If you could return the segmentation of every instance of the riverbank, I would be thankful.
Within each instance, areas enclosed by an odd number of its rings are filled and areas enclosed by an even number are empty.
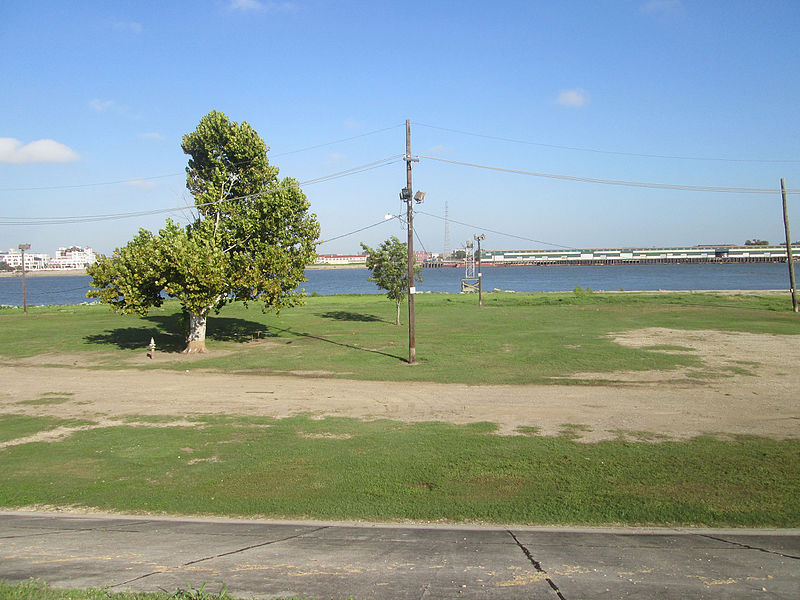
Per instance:
[[[84,276],[87,274],[86,269],[60,269],[58,270],[44,270],[26,271],[24,275],[27,277],[58,276]],[[15,277],[20,278],[22,277],[22,273],[18,271],[11,272],[0,272],[0,277]]]

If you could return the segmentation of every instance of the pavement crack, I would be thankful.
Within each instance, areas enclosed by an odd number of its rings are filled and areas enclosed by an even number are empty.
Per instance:
[[[755,546],[753,546],[707,534],[697,534],[702,537],[726,543],[745,549],[754,550],[796,560],[800,560],[800,556],[791,555]]]
[[[165,573],[170,571],[167,570],[158,570],[138,576],[129,580],[121,582],[117,584],[112,585],[102,588],[110,590],[118,587],[123,586],[142,579],[155,575]]]
[[[50,532],[32,533],[27,534],[15,535],[0,536],[0,539],[4,540],[9,539],[29,538],[34,537],[50,536],[59,534],[61,532],[55,531]]]
[[[321,530],[329,528],[331,526],[320,526],[310,531],[306,531],[286,537],[265,542],[210,556],[201,558],[184,563],[179,566],[184,567],[210,560],[239,553],[252,549],[261,547],[301,537],[306,535],[315,533]],[[173,569],[159,570],[144,574],[129,580],[108,587],[105,589],[111,589],[144,579],[151,576],[169,572]]]
[[[544,570],[539,562],[535,559],[531,553],[518,539],[512,531],[506,530],[534,567],[538,572],[544,575],[547,582],[561,600],[566,600],[556,584],[552,580],[545,570]]]
[[[293,535],[249,546],[223,553],[198,559],[184,563],[182,566],[188,566],[213,559],[231,555],[247,551],[253,549],[302,537],[328,528],[331,526],[320,526],[310,531],[306,531]]]

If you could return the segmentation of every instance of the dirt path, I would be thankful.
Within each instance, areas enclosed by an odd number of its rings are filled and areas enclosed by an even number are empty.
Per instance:
[[[781,438],[800,436],[800,337],[718,332],[649,329],[629,332],[615,339],[618,343],[641,347],[660,346],[683,348],[705,361],[698,378],[697,370],[576,374],[577,379],[599,381],[590,385],[473,386],[453,384],[370,382],[308,377],[238,375],[192,370],[187,362],[188,371],[97,371],[74,366],[40,368],[31,361],[20,361],[1,367],[0,413],[87,419],[108,425],[133,416],[167,415],[178,418],[213,413],[283,417],[304,413],[413,421],[437,420],[455,423],[486,421],[498,423],[501,433],[514,433],[519,426],[536,427],[541,435],[555,435],[571,424],[583,441],[596,441],[624,434],[632,439],[681,439],[706,433],[721,435],[750,434]]]

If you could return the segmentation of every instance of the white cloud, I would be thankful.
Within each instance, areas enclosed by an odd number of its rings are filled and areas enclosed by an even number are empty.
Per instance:
[[[681,0],[650,0],[642,5],[641,4],[640,11],[647,13],[659,13],[663,14],[665,13],[670,14],[682,11],[683,7]]]
[[[0,138],[0,163],[22,164],[27,163],[63,163],[79,160],[79,155],[69,147],[65,145],[50,139],[42,139],[25,144],[14,138]]]
[[[152,140],[156,140],[160,141],[165,139],[163,135],[157,132],[145,132],[147,133],[142,133],[138,135],[141,139]]]
[[[252,10],[263,10],[263,4],[257,0],[230,0],[230,8],[234,10],[241,10],[245,11]]]
[[[141,34],[143,30],[143,27],[141,23],[129,21],[114,22],[112,27],[116,30],[120,30],[133,33],[134,34]]]
[[[562,106],[571,107],[581,107],[589,103],[589,95],[585,90],[577,88],[579,89],[564,90],[560,92],[556,100],[556,102]]]
[[[245,12],[250,11],[265,12],[273,14],[282,13],[293,13],[297,11],[298,7],[296,3],[292,1],[279,2],[259,0],[230,0],[229,7],[232,10],[236,10]]]

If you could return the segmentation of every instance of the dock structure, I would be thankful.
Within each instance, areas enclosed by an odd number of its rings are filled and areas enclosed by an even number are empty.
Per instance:
[[[786,249],[785,245],[701,245],[688,247],[657,247],[623,248],[514,250],[481,250],[481,263],[485,266],[506,266],[609,265],[687,264],[740,263],[778,263],[787,261]],[[437,259],[427,261],[424,266],[428,268],[451,267],[464,267],[464,260]],[[800,244],[792,244],[792,249],[796,256],[800,252]]]

